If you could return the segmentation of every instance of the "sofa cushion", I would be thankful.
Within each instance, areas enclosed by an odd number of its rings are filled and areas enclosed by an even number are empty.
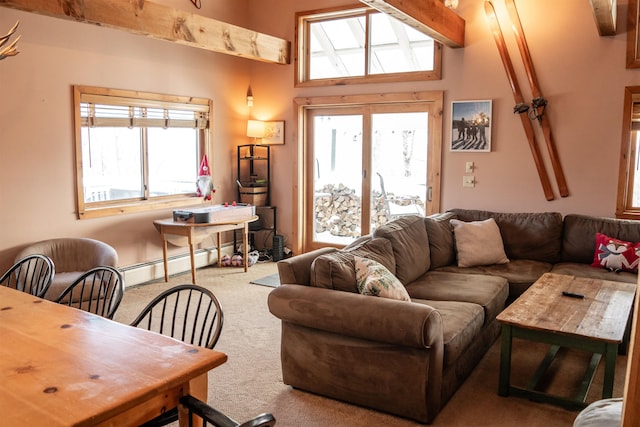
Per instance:
[[[388,239],[391,243],[396,264],[396,275],[401,282],[405,285],[411,282],[429,270],[430,266],[430,257],[429,242],[423,216],[412,215],[399,218],[393,221],[387,223],[377,228],[374,232],[374,237],[382,237]]]
[[[453,209],[448,211],[455,214],[460,221],[475,221],[494,218],[500,230],[506,255],[510,260],[519,259],[526,259],[553,263],[559,261],[562,244],[563,222],[562,215],[556,212],[534,213],[501,213],[478,210]]]
[[[504,251],[503,243],[498,226],[493,218],[486,219],[488,220],[465,222],[454,219],[449,220],[454,230],[457,263],[459,267],[471,267],[481,265],[503,264],[510,262]]]
[[[501,277],[486,275],[451,273],[440,271],[429,271],[417,280],[406,286],[406,290],[412,299],[416,299],[440,301],[456,301],[473,303],[483,308],[485,321],[490,322],[503,310],[509,293],[509,288],[507,280]]]
[[[395,275],[396,271],[396,263],[391,242],[385,239],[379,238],[372,238],[355,245],[351,246],[343,251],[353,255],[371,259],[380,263],[392,273]]]
[[[610,218],[605,218],[573,214],[565,215],[564,222],[564,229],[562,245],[562,262],[575,262],[589,264],[593,263],[593,258],[596,247],[595,237],[598,232],[617,239],[627,241],[636,242],[640,242],[640,222],[632,220],[626,220]]]
[[[403,284],[387,269],[382,264],[370,259],[354,256],[355,273],[358,291],[364,295],[376,296],[405,301],[410,301],[410,298]]]
[[[452,365],[466,350],[471,344],[480,334],[485,320],[482,307],[476,304],[465,302],[452,301],[420,300],[412,300],[416,303],[428,305],[434,308],[439,312],[442,319],[443,339],[444,352],[443,359],[443,370]]]
[[[550,272],[560,274],[570,275],[582,277],[629,283],[637,283],[638,279],[637,274],[629,272],[615,272],[599,268],[595,268],[587,264],[565,262],[567,263],[558,263],[553,266]]]
[[[395,273],[395,261],[391,244],[388,240],[379,238],[373,238],[353,247],[348,250],[338,251],[318,256],[311,264],[310,286],[333,289],[357,293],[358,291],[355,272],[354,261],[354,256],[360,256],[377,261],[393,274]]]
[[[428,236],[430,251],[430,258],[431,269],[453,264],[455,263],[455,248],[452,227],[450,223],[450,219],[455,219],[456,215],[452,213],[433,214],[424,218]]]
[[[509,299],[515,299],[527,289],[544,273],[551,271],[553,264],[539,261],[525,260],[515,259],[506,264],[500,264],[488,266],[481,266],[465,268],[454,266],[447,266],[434,270],[444,272],[489,275],[505,278],[509,283]]]
[[[640,252],[640,243],[634,243],[613,238],[601,233],[596,233],[596,247],[592,266],[614,271],[626,271],[636,273],[638,272],[638,263],[639,261],[638,252]]]

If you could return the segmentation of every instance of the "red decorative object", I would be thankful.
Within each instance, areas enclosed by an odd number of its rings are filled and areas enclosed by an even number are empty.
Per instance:
[[[628,242],[613,238],[601,233],[596,233],[596,248],[592,265],[594,267],[604,268],[613,271],[626,271],[636,273],[638,272],[638,268],[640,248],[640,243]]]
[[[202,159],[198,176],[196,184],[197,184],[197,190],[196,192],[198,197],[204,197],[205,200],[211,200],[212,195],[215,191],[206,154],[204,154]]]

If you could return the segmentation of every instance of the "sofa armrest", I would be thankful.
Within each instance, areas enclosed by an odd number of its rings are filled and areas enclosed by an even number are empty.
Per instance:
[[[268,297],[268,305],[271,313],[283,321],[333,333],[371,341],[422,349],[431,347],[441,350],[443,337],[442,319],[439,313],[433,307],[423,304],[395,300],[321,288],[284,284],[271,291]]]
[[[328,253],[336,252],[338,250],[332,247],[325,247],[309,252],[279,261],[277,264],[279,275],[281,283],[294,283],[309,286],[310,284],[310,276],[311,266],[314,260],[319,256]]]

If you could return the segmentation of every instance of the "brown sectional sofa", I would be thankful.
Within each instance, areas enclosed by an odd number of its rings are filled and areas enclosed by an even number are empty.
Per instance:
[[[505,213],[455,209],[448,212],[428,217],[408,216],[386,224],[341,250],[325,248],[280,261],[278,267],[282,285],[270,292],[268,303],[270,311],[282,321],[281,357],[284,382],[294,387],[337,399],[429,423],[464,381],[499,335],[500,327],[495,318],[509,301],[517,297],[541,275],[548,271],[636,283],[637,275],[632,273],[615,273],[590,266],[595,248],[595,233],[600,232],[622,240],[640,242],[640,222],[572,215],[563,218],[559,213]],[[495,218],[510,263],[473,267],[457,267],[456,244],[450,221],[455,218],[467,222]],[[355,256],[372,259],[381,263],[400,280],[411,298],[410,302],[358,294],[354,265]]]
[[[508,264],[463,268],[456,267],[454,263],[436,268],[437,271],[489,274],[506,278],[510,282],[509,298],[514,299],[521,294],[544,273],[549,272],[617,281],[636,283],[638,275],[627,272],[614,272],[604,269],[591,267],[595,250],[595,234],[599,232],[624,241],[640,242],[640,221],[622,220],[573,214],[568,214],[564,218],[558,213],[503,213],[475,210],[453,209],[435,218],[456,218],[463,221],[478,221],[493,217],[500,228],[506,254],[510,260]]]

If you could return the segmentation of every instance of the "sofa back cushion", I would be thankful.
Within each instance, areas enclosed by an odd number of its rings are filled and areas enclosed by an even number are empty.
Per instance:
[[[431,215],[424,219],[427,231],[429,243],[431,269],[455,264],[456,258],[454,237],[450,220],[457,218],[455,214],[448,212]]]
[[[494,218],[499,227],[507,257],[512,260],[523,259],[554,263],[559,261],[562,244],[563,222],[562,215],[556,212],[534,213],[501,213],[478,210],[453,209],[448,211],[455,214],[460,221],[479,221]]]
[[[401,282],[405,285],[410,283],[427,272],[430,268],[430,255],[429,242],[424,217],[416,215],[402,217],[378,227],[373,233],[374,237],[382,237],[388,239],[391,243],[396,264],[396,275]]]
[[[322,255],[316,258],[311,265],[310,278],[310,286],[325,288],[357,293],[358,292],[355,269],[354,256],[370,259],[378,262],[393,274],[396,272],[396,264],[390,240],[379,238],[371,238],[358,245],[352,246],[344,250]]]
[[[640,242],[640,221],[605,218],[574,214],[567,214],[564,219],[564,230],[562,246],[562,260],[566,262],[575,262],[592,264],[596,248],[596,233],[601,233],[613,238],[625,241],[634,242]]]

